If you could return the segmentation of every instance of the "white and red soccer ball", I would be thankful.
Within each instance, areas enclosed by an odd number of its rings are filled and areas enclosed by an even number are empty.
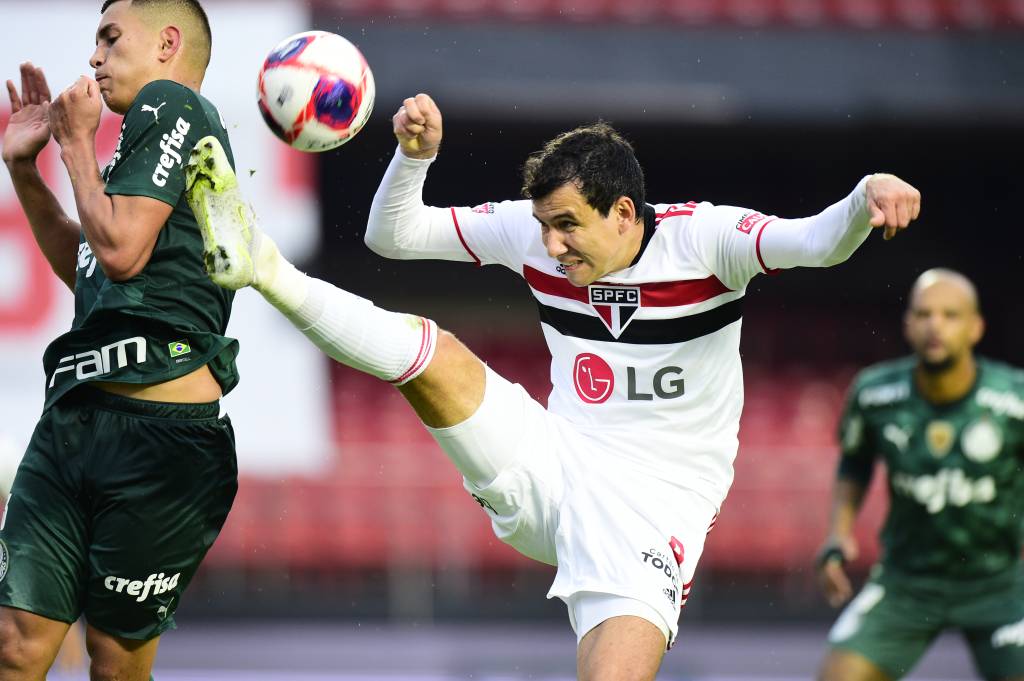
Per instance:
[[[269,127],[278,137],[296,149],[311,152],[327,151],[348,142],[365,124],[372,110],[375,94],[373,75],[362,53],[351,43],[339,35],[322,31],[308,31],[291,36],[280,43],[269,54],[260,70],[258,84],[258,103],[261,114]]]

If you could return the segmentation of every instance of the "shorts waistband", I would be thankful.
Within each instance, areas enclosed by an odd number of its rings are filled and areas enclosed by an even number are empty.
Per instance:
[[[111,393],[89,385],[83,385],[74,389],[59,400],[58,404],[65,405],[86,406],[140,416],[187,420],[199,420],[218,419],[220,412],[220,401],[200,403],[178,403],[141,400]]]

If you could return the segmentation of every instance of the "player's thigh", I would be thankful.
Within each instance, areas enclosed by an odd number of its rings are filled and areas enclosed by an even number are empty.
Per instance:
[[[218,418],[216,405],[173,405],[116,398],[106,398],[105,408],[95,413],[95,428],[107,436],[97,444],[90,475],[94,486],[93,536],[89,555],[89,576],[85,615],[90,625],[106,633],[126,639],[149,640],[173,626],[173,614],[189,581],[222,528],[238,487],[233,433],[229,420]]]
[[[399,387],[400,391],[426,426],[436,428],[443,428],[463,422],[476,412],[483,399],[485,386],[484,363],[450,332],[439,329],[435,354],[429,365],[418,377]]]
[[[84,463],[93,435],[80,417],[81,413],[76,406],[59,403],[42,414],[20,465],[0,523],[0,604],[37,614],[49,619],[71,624],[80,615],[87,569],[88,525],[83,501],[87,492],[84,486]]]
[[[517,384],[513,384],[489,368],[485,368],[485,391],[479,407],[469,418],[453,426],[428,429],[464,477],[464,486],[489,516],[496,536],[528,557],[550,564],[556,564],[554,538],[558,520],[558,508],[562,493],[561,453],[569,438],[565,420],[550,413]]]
[[[862,655],[853,651],[834,648],[828,652],[819,672],[818,681],[891,681],[892,677],[890,676],[876,664]]]
[[[1024,679],[1024,576],[1018,574],[1009,580],[997,579],[989,580],[993,588],[981,588],[964,596],[964,601],[955,609],[953,624],[962,628],[976,665],[981,676],[988,681],[1004,681]]]
[[[50,619],[20,609],[0,606],[0,674],[16,670],[22,673],[22,678],[42,678],[53,662],[70,625],[65,622]]]
[[[570,618],[579,640],[602,621],[600,617],[581,619],[573,605],[578,593],[589,592],[615,597],[613,604],[623,611],[602,607],[600,616],[637,615],[648,620],[663,632],[663,644],[670,648],[676,637],[681,609],[686,603],[708,532],[717,512],[715,505],[697,493],[632,469],[614,459],[614,452],[601,452],[578,441],[568,453],[565,465],[565,495],[559,510],[559,522],[556,538],[558,569],[549,597],[563,598],[569,607]],[[638,602],[646,608],[641,612],[632,611],[631,605]]]
[[[844,609],[829,632],[829,642],[833,651],[846,651],[858,655],[867,660],[893,679],[901,678],[915,665],[945,625],[945,603],[940,599],[923,598],[909,591],[898,582],[871,579]]]
[[[577,653],[577,672],[579,681],[649,681],[654,679],[659,668],[665,651],[664,633],[647,619],[629,614],[606,619],[599,625],[588,632],[580,642]]]
[[[109,634],[90,625],[86,632],[86,646],[90,659],[90,678],[94,681],[149,681],[159,642],[159,637],[146,640],[127,639]]]

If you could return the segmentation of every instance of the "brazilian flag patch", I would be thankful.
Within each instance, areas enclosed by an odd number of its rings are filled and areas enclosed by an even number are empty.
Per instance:
[[[189,345],[186,341],[178,341],[167,344],[171,358],[173,358],[188,354],[192,351]]]

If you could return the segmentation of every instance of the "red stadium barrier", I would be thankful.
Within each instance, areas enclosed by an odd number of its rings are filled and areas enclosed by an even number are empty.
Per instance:
[[[602,22],[661,23],[666,21],[699,26],[719,24],[747,26],[781,25],[812,29],[831,26],[850,27],[859,29],[906,28],[921,30],[1024,28],[1024,1],[1017,0],[578,0],[568,3],[563,0],[318,0],[317,8],[334,11],[348,18],[354,15],[383,16],[402,18],[429,17],[475,20],[513,20],[527,22]]]

